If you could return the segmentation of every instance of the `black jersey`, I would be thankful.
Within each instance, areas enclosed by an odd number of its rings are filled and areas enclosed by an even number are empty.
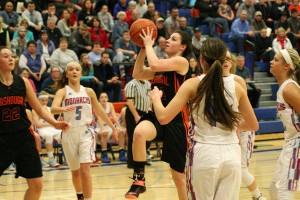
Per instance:
[[[20,130],[28,129],[31,123],[27,117],[25,105],[26,89],[25,83],[21,76],[16,75],[13,75],[14,82],[9,86],[5,85],[0,82],[0,134],[10,132],[16,132]]]
[[[161,72],[155,73],[154,77],[151,81],[151,86],[153,90],[154,86],[158,87],[158,89],[162,90],[163,94],[161,99],[163,104],[165,108],[166,107],[170,101],[171,101],[178,91],[183,82],[188,79],[191,78],[191,74],[189,70],[185,75],[181,75],[175,72],[176,71],[173,71],[169,72]],[[186,107],[184,107],[182,111],[176,115],[176,117],[171,121],[179,122],[183,122],[181,121],[186,120],[183,116],[183,112],[186,113]]]

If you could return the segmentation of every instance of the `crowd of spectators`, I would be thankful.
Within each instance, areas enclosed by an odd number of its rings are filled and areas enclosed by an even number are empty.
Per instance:
[[[55,92],[50,89],[49,84],[54,83],[58,78],[52,78],[58,69],[62,74],[65,67],[70,61],[79,61],[83,68],[82,85],[93,88],[98,96],[102,92],[107,92],[113,102],[121,100],[121,79],[130,75],[130,67],[136,58],[139,48],[130,39],[129,28],[134,21],[140,18],[146,18],[152,20],[156,25],[158,32],[155,51],[159,58],[166,58],[164,51],[167,39],[174,30],[180,29],[188,33],[192,38],[195,57],[197,61],[202,43],[207,37],[217,37],[221,34],[228,34],[228,39],[236,45],[238,54],[245,55],[245,43],[252,43],[252,49],[256,54],[256,60],[270,61],[278,50],[285,48],[298,48],[300,39],[299,6],[299,0],[255,0],[208,0],[160,2],[150,1],[146,4],[145,0],[132,1],[120,0],[109,1],[99,0],[52,0],[48,1],[34,0],[29,2],[24,0],[12,0],[0,2],[0,46],[8,46],[18,58],[17,66],[19,70],[26,69],[35,86],[37,93],[43,90],[52,96]],[[190,27],[187,18],[179,15],[179,8],[191,6],[200,11],[200,16],[195,27]],[[207,24],[209,28],[209,35],[204,36],[199,24]]]

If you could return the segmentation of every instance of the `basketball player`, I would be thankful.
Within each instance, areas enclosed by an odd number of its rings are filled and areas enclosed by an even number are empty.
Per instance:
[[[117,131],[103,109],[100,106],[94,91],[90,88],[86,88],[80,85],[80,78],[82,75],[82,69],[79,63],[75,62],[70,62],[66,67],[64,73],[59,81],[55,84],[55,89],[59,89],[56,94],[52,103],[51,112],[54,114],[61,114],[62,118],[71,124],[71,129],[62,132],[62,144],[68,165],[71,170],[73,183],[78,199],[91,200],[92,196],[92,183],[90,175],[90,163],[95,162],[94,145],[94,132],[87,127],[92,121],[93,117],[92,112],[92,106],[96,115],[96,116],[104,120],[113,130],[112,140],[117,141]]]
[[[172,177],[177,189],[178,196],[180,200],[187,200],[186,191],[185,173],[185,168],[187,145],[187,138],[189,125],[189,121],[186,108],[183,108],[177,116],[168,124],[164,125],[160,125],[153,112],[149,112],[141,118],[134,132],[132,148],[133,150],[133,166],[134,170],[133,177],[133,184],[125,196],[127,198],[136,198],[146,190],[145,181],[146,147],[146,141],[159,140],[163,140],[163,147],[161,159],[169,164],[171,168]],[[133,73],[133,77],[138,80],[148,80],[152,79],[152,87],[157,86],[163,91],[163,102],[166,106],[176,93],[183,82],[191,77],[189,70],[189,61],[184,57],[189,57],[192,52],[191,38],[188,34],[182,31],[175,31],[166,42],[166,46],[165,51],[169,59],[158,59],[153,48],[154,41],[152,38],[153,31],[148,28],[141,36],[144,42],[145,48],[141,48],[134,67]],[[146,56],[150,67],[143,66]]]
[[[249,130],[258,129],[258,124],[254,113],[245,91],[233,78],[223,77],[222,65],[225,61],[226,57],[226,46],[220,39],[210,38],[203,42],[203,45],[201,49],[200,62],[205,74],[188,80],[182,85],[176,95],[165,108],[161,101],[162,93],[156,86],[150,93],[151,98],[156,116],[161,124],[166,124],[173,119],[188,102],[191,108],[192,122],[194,126],[191,147],[188,154],[189,158],[189,166],[187,170],[187,178],[189,193],[189,199],[198,200],[205,200],[209,199],[220,200],[228,199],[233,200],[238,200],[240,187],[241,173],[241,151],[237,134],[235,129]],[[243,121],[246,115],[247,122]]]
[[[285,127],[285,133],[284,131],[285,141],[282,151],[278,159],[273,179],[269,188],[270,196],[270,200],[292,200],[294,192],[300,192],[300,183],[299,179],[300,167],[299,163],[300,159],[300,116],[300,85],[300,59],[296,50],[292,49],[283,49],[276,53],[274,59],[270,62],[271,64],[270,71],[276,78],[280,87],[277,93],[277,107],[279,115]]]
[[[20,176],[26,178],[28,187],[24,197],[25,200],[35,200],[39,199],[42,191],[42,169],[39,154],[36,148],[33,131],[30,127],[31,123],[27,117],[25,105],[25,98],[26,98],[31,107],[43,118],[58,129],[68,129],[68,123],[61,121],[57,121],[42,108],[36,96],[28,79],[12,74],[14,69],[15,59],[11,51],[6,48],[0,49],[0,115],[1,113],[0,122],[0,175],[2,175],[4,170],[13,162],[16,164],[16,178]]]
[[[247,186],[248,190],[251,192],[253,200],[267,200],[262,195],[253,176],[248,170],[251,161],[251,157],[253,152],[255,137],[255,132],[253,131],[245,131],[241,130],[240,129],[239,134],[241,149],[241,153],[242,179],[242,183]],[[227,51],[225,61],[223,65],[223,76],[228,76],[226,77],[232,78],[237,82],[244,88],[245,92],[247,92],[247,88],[245,80],[242,77],[235,75],[235,67],[231,67],[236,65],[235,64],[235,59],[230,52],[231,51]]]

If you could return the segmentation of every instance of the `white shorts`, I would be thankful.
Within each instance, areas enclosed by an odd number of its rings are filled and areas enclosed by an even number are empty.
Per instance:
[[[49,144],[53,143],[53,139],[54,139],[59,143],[61,143],[61,133],[62,131],[55,128],[51,126],[48,127],[38,128],[38,133],[45,141],[45,143]]]
[[[255,132],[253,131],[241,131],[240,135],[241,151],[241,156],[242,168],[245,168],[249,167],[251,160],[252,155],[254,147],[255,136]]]
[[[71,170],[76,170],[80,168],[80,163],[90,163],[94,161],[95,161],[94,144],[94,131],[86,126],[83,126],[79,127],[75,127],[71,128],[67,131],[62,132],[62,144],[65,156],[66,156],[67,162]]]
[[[239,144],[231,144],[225,145],[211,144],[195,143],[193,148],[190,150],[189,155],[187,161],[188,165],[187,170],[187,179],[188,191],[189,199],[194,200],[225,200],[223,199],[237,200],[239,199],[239,195],[241,180],[241,150]]]
[[[274,176],[272,181],[275,182],[275,185],[277,189],[294,191],[300,191],[300,176],[299,178],[300,168],[299,164],[300,162],[300,137],[289,140],[287,141],[286,141],[284,145],[280,155],[277,161],[275,172]]]
[[[113,131],[108,125],[104,125],[104,128],[107,133],[108,142],[112,141],[111,140],[112,135]],[[97,144],[101,144],[101,140],[100,137],[96,137],[96,140]],[[97,127],[96,129],[95,127],[95,131],[98,135],[99,133],[100,135],[101,129]]]

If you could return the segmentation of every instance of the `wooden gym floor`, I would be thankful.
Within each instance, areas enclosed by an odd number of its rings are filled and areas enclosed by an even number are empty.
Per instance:
[[[132,170],[127,168],[126,164],[115,161],[110,164],[101,164],[93,165],[91,169],[93,185],[93,200],[124,200],[124,195],[133,181],[127,177],[132,177]],[[267,199],[269,199],[268,188],[270,182],[274,171],[276,161],[281,149],[283,141],[282,139],[272,140],[264,140],[267,139],[273,139],[277,137],[282,138],[281,134],[258,136],[260,141],[256,141],[257,148],[256,148],[252,158],[252,162],[250,166],[250,171],[255,177],[261,191]],[[160,161],[159,158],[154,158],[152,165],[146,167],[146,177],[147,189],[146,193],[142,194],[139,199],[144,200],[174,200],[178,199],[177,196],[176,189],[172,180],[168,165]],[[71,179],[71,174],[67,166],[62,166],[58,168],[44,168],[43,189],[41,200],[75,200],[76,198]],[[21,178],[17,179],[14,178],[14,172],[6,171],[5,172],[0,179],[0,200],[19,200],[23,198],[23,194],[27,187],[25,179]],[[246,187],[242,186],[240,192],[240,200],[250,200],[251,196]],[[300,193],[296,193],[295,199],[300,199]],[[152,150],[152,155],[156,156],[156,151]]]

